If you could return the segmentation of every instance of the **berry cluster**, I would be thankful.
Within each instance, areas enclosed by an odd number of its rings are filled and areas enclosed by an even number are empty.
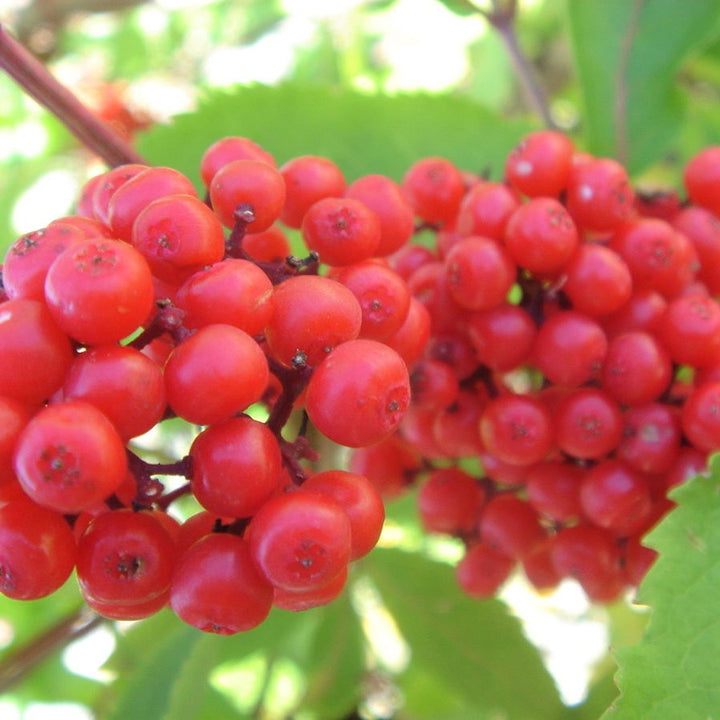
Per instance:
[[[574,576],[594,600],[609,601],[640,579],[654,557],[640,538],[670,507],[666,490],[702,470],[720,442],[720,262],[720,178],[713,177],[720,148],[703,151],[686,166],[687,202],[672,193],[650,197],[636,193],[619,163],[581,153],[560,133],[545,131],[530,135],[508,156],[502,183],[463,172],[446,159],[431,157],[415,162],[400,183],[380,174],[347,181],[336,164],[324,157],[301,155],[279,166],[271,154],[246,138],[226,137],[207,148],[199,167],[207,195],[201,199],[189,179],[172,168],[124,165],[93,178],[85,187],[75,213],[19,238],[4,256],[0,334],[0,592],[28,600],[52,593],[75,572],[86,603],[111,619],[139,619],[169,606],[181,619],[207,632],[234,633],[262,623],[273,605],[298,612],[333,600],[345,585],[349,564],[376,545],[384,519],[383,500],[417,482],[420,519],[427,531],[457,535],[468,549],[457,570],[461,587],[473,597],[491,596],[519,563],[540,590]],[[172,417],[197,428],[187,456],[170,463],[151,463],[132,441]],[[181,523],[173,511],[178,498],[194,497],[199,510]],[[352,448],[349,466],[317,470],[332,465],[334,446]],[[306,258],[290,254],[293,237],[308,249]],[[165,488],[170,475],[183,479],[177,487]]]
[[[554,131],[540,131],[525,137],[507,157],[502,183],[466,175],[444,158],[425,158],[411,167],[402,181],[403,191],[431,237],[425,247],[409,244],[387,259],[424,307],[424,350],[411,367],[412,404],[393,437],[353,453],[350,469],[366,474],[391,496],[419,477],[418,514],[426,531],[461,537],[467,550],[457,567],[457,581],[467,594],[480,598],[492,596],[518,566],[538,590],[552,589],[565,577],[575,578],[593,600],[607,603],[638,583],[654,559],[654,552],[640,543],[644,534],[672,507],[667,490],[706,469],[709,454],[720,448],[720,252],[720,148],[707,148],[689,161],[684,172],[686,200],[674,192],[647,194],[636,191],[620,163],[578,151],[568,137]]]

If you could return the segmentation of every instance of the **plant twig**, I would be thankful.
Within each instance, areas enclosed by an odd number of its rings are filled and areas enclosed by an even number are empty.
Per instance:
[[[546,95],[538,80],[532,64],[520,45],[515,28],[515,22],[517,7],[517,0],[492,0],[492,10],[488,11],[477,9],[496,31],[501,38],[509,55],[517,76],[522,84],[527,97],[542,118],[546,127],[551,128],[556,127],[551,115]]]
[[[627,167],[629,152],[629,144],[627,120],[628,100],[627,71],[634,38],[637,32],[641,11],[645,0],[634,0],[631,8],[629,21],[622,37],[622,42],[615,80],[615,102],[613,115],[615,128],[615,159],[622,164]]]
[[[131,163],[148,164],[136,151],[116,133],[114,129],[99,118],[86,107],[48,71],[46,67],[6,31],[0,23],[0,67],[8,73],[18,85],[34,99],[58,118],[86,147],[99,156],[111,167]]]
[[[87,634],[107,620],[84,605],[62,619],[35,638],[11,652],[0,663],[0,695],[19,683],[25,677],[56,652],[64,648],[73,641]]]

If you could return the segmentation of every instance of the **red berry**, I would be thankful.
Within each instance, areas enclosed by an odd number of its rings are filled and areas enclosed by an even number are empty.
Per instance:
[[[246,531],[252,557],[267,579],[275,586],[291,592],[299,592],[313,590],[329,583],[347,566],[351,555],[351,524],[347,514],[340,505],[322,493],[306,492],[292,492],[274,496],[254,515]]]
[[[26,499],[20,499],[0,504],[0,592],[10,598],[21,600],[34,600],[51,594],[60,588],[70,576],[76,561],[76,545],[72,530],[62,515],[39,506]]]
[[[16,474],[26,493],[37,503],[62,513],[77,513],[91,508],[112,494],[124,480],[127,468],[124,444],[111,422],[94,406],[82,401],[68,401],[62,404],[45,407],[34,416],[20,435],[16,448],[14,461]]]
[[[311,421],[322,433],[335,442],[351,447],[360,447],[376,443],[390,435],[398,426],[410,404],[410,385],[407,367],[401,357],[389,347],[372,340],[359,339],[342,343],[316,368],[308,384],[306,394],[306,408]]]
[[[233,228],[237,220],[236,212],[250,212],[250,217],[247,227],[247,232],[252,233],[268,230],[278,218],[284,204],[286,192],[284,179],[278,170],[265,162],[254,160],[236,160],[224,165],[215,173],[209,186],[209,193],[212,206],[225,227]]]
[[[256,513],[280,485],[281,455],[277,440],[267,425],[242,415],[211,426],[197,435],[190,449],[190,456],[193,462],[192,487],[194,495],[202,506],[219,517],[247,518]]]
[[[249,630],[261,624],[266,618],[272,606],[273,588],[257,567],[251,556],[247,542],[241,537],[225,533],[213,533],[197,541],[178,559],[172,579],[170,590],[170,606],[182,621],[205,632],[228,635]]]
[[[245,332],[233,326],[222,324],[215,324],[202,327],[176,347],[171,353],[166,363],[164,376],[168,403],[175,413],[189,422],[204,425],[220,422],[246,409],[261,398],[268,384],[269,372],[266,356],[255,340]]]

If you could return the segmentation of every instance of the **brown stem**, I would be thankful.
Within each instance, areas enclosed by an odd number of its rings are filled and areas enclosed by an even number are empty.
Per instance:
[[[527,97],[542,118],[546,127],[551,128],[556,127],[551,115],[546,95],[537,78],[533,65],[521,47],[515,29],[515,22],[517,6],[516,0],[493,0],[491,10],[487,11],[479,10],[500,36],[509,55],[517,76],[522,84]]]
[[[62,619],[35,638],[11,652],[0,663],[0,695],[19,683],[25,677],[56,652],[64,648],[71,642],[83,636],[103,623],[105,619],[85,606],[83,606]]]
[[[11,36],[0,23],[0,68],[4,69],[22,89],[53,114],[88,148],[99,156],[111,167],[131,163],[148,164],[145,160],[107,124],[100,119],[85,106],[49,72],[47,68],[20,43]]]

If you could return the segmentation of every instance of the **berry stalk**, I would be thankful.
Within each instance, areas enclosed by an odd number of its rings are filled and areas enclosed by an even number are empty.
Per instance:
[[[127,143],[108,125],[96,116],[50,73],[44,65],[6,31],[0,23],[0,67],[29,95],[59,119],[80,142],[103,159],[111,167],[131,163],[147,164],[143,157]]]

